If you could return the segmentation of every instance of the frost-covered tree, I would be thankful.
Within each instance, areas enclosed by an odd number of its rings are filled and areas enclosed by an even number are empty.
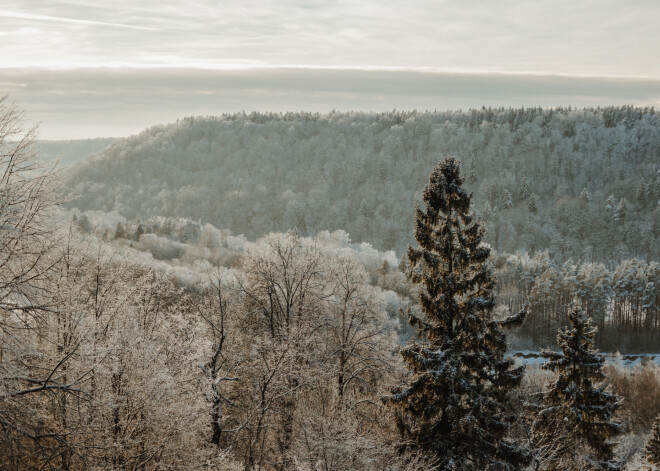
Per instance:
[[[369,286],[369,278],[364,269],[350,259],[333,260],[307,239],[290,233],[270,235],[249,247],[242,259],[236,286],[242,301],[236,313],[238,328],[229,343],[238,345],[236,374],[238,381],[226,384],[220,393],[229,400],[225,408],[224,443],[234,449],[247,465],[259,469],[292,469],[293,463],[310,460],[309,469],[345,469],[352,462],[355,469],[365,469],[363,463],[384,452],[375,439],[375,430],[387,429],[386,425],[376,427],[374,423],[382,420],[382,404],[373,401],[383,394],[381,385],[385,385],[392,369],[392,327],[375,290]]]
[[[606,206],[605,206],[608,211],[615,211],[616,207],[617,207],[617,203],[616,199],[612,193],[607,199],[606,202]]]
[[[592,327],[590,319],[585,319],[581,311],[574,309],[568,315],[571,326],[558,333],[557,342],[563,352],[543,351],[543,357],[548,360],[542,367],[558,374],[557,379],[545,393],[533,427],[532,437],[537,463],[544,463],[541,469],[568,469],[587,465],[595,469],[618,469],[614,456],[615,443],[610,440],[622,432],[621,425],[611,420],[619,405],[619,400],[615,395],[608,393],[602,383],[605,378],[603,370],[604,358],[598,355],[593,346],[596,328]],[[585,449],[589,450],[590,456],[585,457]]]
[[[0,431],[0,469],[39,469],[44,463],[44,459],[67,452],[70,444],[68,435],[40,413],[46,403],[60,401],[63,397],[76,395],[75,387],[62,379],[61,370],[66,367],[73,352],[61,350],[52,351],[44,340],[55,308],[51,294],[51,281],[61,258],[57,244],[60,235],[51,223],[52,210],[59,204],[54,192],[56,174],[38,161],[35,149],[36,128],[23,131],[24,115],[16,105],[0,97]]]
[[[423,194],[425,209],[415,208],[415,236],[420,248],[408,248],[409,277],[419,288],[419,299],[423,317],[408,311],[410,323],[418,329],[420,339],[402,349],[401,354],[412,376],[408,384],[386,399],[399,413],[399,424],[403,448],[419,450],[435,459],[440,469],[517,469],[529,459],[527,452],[507,439],[507,432],[514,419],[507,411],[508,394],[522,379],[523,367],[513,368],[513,360],[505,357],[506,343],[501,327],[522,322],[525,312],[500,322],[493,319],[495,279],[487,262],[491,250],[482,241],[484,230],[471,211],[471,196],[462,187],[458,160],[448,158],[435,167]]]

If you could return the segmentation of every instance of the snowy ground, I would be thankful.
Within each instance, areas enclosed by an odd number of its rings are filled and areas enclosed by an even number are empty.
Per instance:
[[[637,365],[646,362],[652,362],[660,366],[660,354],[655,353],[643,354],[638,354],[624,355],[616,353],[617,354],[602,354],[608,363],[615,363],[627,368],[632,368]],[[516,357],[519,363],[531,367],[540,367],[545,361],[540,352],[527,350],[525,351],[518,351],[512,352],[512,355]]]

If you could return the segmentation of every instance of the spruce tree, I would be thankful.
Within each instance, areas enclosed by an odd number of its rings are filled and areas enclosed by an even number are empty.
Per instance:
[[[614,215],[614,219],[617,223],[621,224],[625,222],[627,209],[627,201],[625,198],[621,198],[615,210]]]
[[[583,188],[578,199],[585,205],[589,203],[589,197],[586,188]]]
[[[530,197],[531,193],[529,189],[526,177],[522,177],[522,179],[520,185],[518,189],[518,197],[520,201],[524,201],[528,199]]]
[[[475,164],[475,161],[473,160],[470,165],[470,166],[468,174],[468,182],[471,184],[475,184],[478,180],[478,176]]]
[[[536,202],[536,198],[534,193],[532,193],[529,198],[528,205],[528,211],[532,214],[536,214],[538,210],[537,207]]]
[[[618,397],[607,392],[603,386],[598,386],[605,378],[603,367],[605,361],[593,347],[596,329],[580,310],[573,309],[568,316],[571,326],[558,333],[557,342],[562,352],[543,351],[542,355],[547,361],[542,367],[558,374],[556,381],[547,392],[543,393],[543,403],[538,411],[533,430],[533,441],[537,452],[541,450],[550,469],[560,464],[565,467],[574,460],[582,460],[581,444],[591,451],[591,456],[585,457],[592,467],[603,469],[619,469],[614,461],[614,444],[609,440],[621,433],[621,426],[611,420],[619,405]]]
[[[660,415],[658,415],[655,420],[652,428],[650,436],[645,449],[645,459],[648,464],[658,467],[660,467]]]
[[[118,222],[116,228],[114,235],[114,239],[118,239],[125,238],[126,236],[125,230],[121,222]]]
[[[139,239],[142,234],[144,234],[144,230],[139,220],[138,221],[138,225],[134,235],[134,239],[135,241],[139,241]],[[167,233],[170,234],[171,232]]]
[[[507,412],[508,393],[520,384],[524,369],[514,366],[512,359],[505,357],[506,343],[502,328],[521,324],[525,312],[499,322],[493,319],[492,312],[495,302],[493,292],[495,280],[487,260],[491,249],[482,243],[484,231],[470,209],[472,197],[461,187],[463,180],[459,172],[459,162],[450,157],[434,168],[422,197],[426,210],[415,207],[415,237],[420,247],[407,249],[407,273],[413,283],[419,285],[419,299],[423,317],[408,312],[410,324],[418,329],[419,340],[402,349],[401,353],[412,377],[406,386],[397,390],[385,400],[397,410],[403,447],[421,452],[435,461],[440,469],[455,470],[491,469],[515,470],[528,461],[528,453],[507,439],[509,428],[515,417]]]

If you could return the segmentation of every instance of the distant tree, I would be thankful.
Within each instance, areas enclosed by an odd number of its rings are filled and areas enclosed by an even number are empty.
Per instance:
[[[116,228],[114,235],[114,239],[120,239],[126,238],[126,233],[124,227],[121,223],[122,222],[118,222]]]
[[[580,194],[579,198],[582,203],[586,205],[587,204],[589,203],[589,197],[586,188],[583,188]]]
[[[481,242],[484,231],[470,209],[471,197],[461,186],[464,181],[459,172],[459,162],[450,157],[434,168],[423,194],[425,209],[415,208],[415,237],[421,248],[408,248],[407,257],[409,262],[408,275],[413,283],[420,285],[419,301],[424,317],[408,312],[411,325],[417,327],[420,340],[402,349],[401,354],[412,376],[408,385],[398,389],[386,401],[400,413],[399,422],[403,448],[418,450],[436,459],[439,469],[517,469],[529,460],[527,452],[506,438],[513,419],[507,412],[508,393],[520,384],[524,368],[513,368],[513,360],[505,358],[506,342],[502,327],[522,322],[525,312],[501,322],[493,320],[494,297],[493,292],[495,281],[487,261],[491,250]]]
[[[478,180],[478,176],[474,160],[472,160],[468,173],[468,182],[471,184],[475,184]]]
[[[368,217],[369,213],[368,206],[365,200],[363,199],[362,199],[360,204],[359,211],[361,216],[364,217]]]
[[[89,220],[86,215],[82,214],[76,221],[73,221],[77,224],[77,228],[83,233],[90,234],[95,229]]]
[[[625,222],[627,209],[627,201],[625,198],[621,198],[615,210],[614,215],[614,219],[616,223],[622,224]]]
[[[531,193],[529,189],[526,177],[522,177],[520,185],[518,189],[518,197],[520,201],[524,201],[528,199],[530,197]]]
[[[603,370],[604,358],[598,355],[593,346],[596,328],[592,327],[590,318],[585,320],[582,312],[575,309],[570,311],[568,316],[571,326],[558,333],[557,342],[562,352],[543,350],[542,355],[547,361],[542,367],[558,374],[557,379],[543,395],[543,402],[538,410],[532,433],[532,439],[537,461],[546,464],[540,469],[572,469],[584,465],[583,461],[585,449],[590,450],[592,455],[586,457],[586,462],[597,469],[619,469],[614,461],[614,444],[609,440],[622,432],[621,424],[610,421],[619,405],[618,397],[607,392],[603,386],[597,386],[606,378]]]
[[[532,214],[536,214],[538,210],[536,202],[536,198],[534,193],[532,193],[529,198],[528,205],[528,211]]]
[[[144,234],[144,230],[140,222],[141,221],[138,221],[138,225],[135,232],[134,239],[135,241],[139,241],[140,236],[143,234]]]
[[[606,209],[610,211],[615,211],[617,204],[616,199],[612,193],[607,199],[606,202]]]
[[[636,198],[638,202],[640,205],[644,205],[646,203],[647,193],[647,186],[645,182],[643,177],[642,177],[639,182],[636,191]]]

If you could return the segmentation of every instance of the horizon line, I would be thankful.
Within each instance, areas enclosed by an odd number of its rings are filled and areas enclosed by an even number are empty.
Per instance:
[[[660,81],[660,76],[640,75],[619,75],[576,73],[566,73],[543,71],[511,71],[487,69],[473,69],[429,66],[361,66],[339,65],[314,65],[280,64],[276,65],[262,64],[242,64],[238,63],[222,64],[161,64],[155,65],[135,63],[85,63],[44,66],[39,64],[17,65],[0,63],[0,70],[13,70],[17,71],[42,70],[57,72],[66,72],[82,70],[145,71],[183,71],[216,72],[260,71],[275,70],[330,71],[359,72],[410,72],[423,74],[488,76],[541,77],[616,80]]]

